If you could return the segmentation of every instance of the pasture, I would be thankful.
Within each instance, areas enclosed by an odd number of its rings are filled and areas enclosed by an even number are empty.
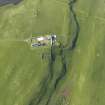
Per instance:
[[[32,49],[29,44],[24,41],[26,39],[34,36],[53,33],[57,35],[57,37],[63,45],[67,45],[70,39],[72,39],[71,29],[73,29],[71,22],[72,18],[70,12],[70,8],[67,0],[24,0],[17,5],[10,4],[0,7],[0,105],[105,105],[105,83],[104,85],[105,78],[104,73],[105,75],[105,46],[104,48],[105,42],[105,9],[104,11],[105,5],[105,0],[87,0],[89,1],[83,0],[78,0],[75,2],[73,10],[74,10],[79,24],[80,30],[78,39],[76,45],[75,49],[72,51],[64,51],[65,59],[63,59],[61,52],[63,50],[58,47],[55,47],[52,53],[55,54],[55,60],[53,63],[50,59],[50,55],[51,47],[43,47]],[[57,82],[59,75],[62,75],[62,70],[61,72],[62,66],[66,63],[61,59],[66,60],[67,68],[66,74],[57,85]],[[45,55],[44,60],[42,57],[43,53]]]

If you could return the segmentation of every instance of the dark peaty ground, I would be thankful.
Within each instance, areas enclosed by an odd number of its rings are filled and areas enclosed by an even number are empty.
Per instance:
[[[0,0],[0,6],[6,5],[9,4],[15,4],[15,5],[22,1],[23,0]]]

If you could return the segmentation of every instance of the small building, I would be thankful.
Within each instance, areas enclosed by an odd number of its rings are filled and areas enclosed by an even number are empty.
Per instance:
[[[53,45],[56,41],[56,35],[49,35],[47,36],[32,37],[31,40],[31,47],[35,47],[44,46]]]

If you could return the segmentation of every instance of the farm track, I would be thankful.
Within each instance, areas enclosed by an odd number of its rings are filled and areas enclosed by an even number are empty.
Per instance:
[[[75,49],[78,37],[80,28],[79,29],[79,25],[74,9],[73,9],[75,2],[76,4],[76,0],[72,0],[71,2],[70,0],[69,6],[71,14],[70,20],[71,18],[72,24],[74,26],[71,26],[75,28],[74,29],[71,34],[73,36],[72,41],[70,39],[70,42],[68,46],[63,46],[62,44],[58,47],[53,44],[51,47],[50,56],[51,57],[48,57],[49,62],[48,67],[48,73],[46,77],[42,80],[40,88],[38,95],[34,95],[32,99],[30,101],[28,105],[42,105],[41,103],[43,103],[43,105],[51,105],[50,104],[50,102],[54,92],[55,92],[59,84],[66,75],[68,70],[67,65],[66,59],[65,50],[70,51],[74,50]],[[62,61],[60,61],[62,65],[60,70],[58,74],[56,74],[57,69],[57,67],[55,71],[54,66],[56,62],[58,56],[60,56],[61,60]],[[59,53],[55,51],[57,50],[55,49],[59,49]]]
[[[19,40],[15,39],[17,40],[13,39],[15,40],[5,39],[1,40],[0,38],[0,42],[8,42],[6,41],[11,42],[26,42],[26,40]]]

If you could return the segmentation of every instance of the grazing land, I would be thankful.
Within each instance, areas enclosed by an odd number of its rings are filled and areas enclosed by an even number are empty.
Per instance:
[[[70,0],[23,0],[15,6],[14,2],[0,6],[0,105],[105,105],[105,87],[104,83],[105,79],[105,54],[104,56],[105,50],[104,46],[105,44],[105,9],[105,0],[78,0],[73,2],[73,0],[69,1]],[[45,35],[46,34],[56,34],[59,41],[62,44],[58,46],[38,47],[33,49],[25,40],[33,36],[33,37]],[[3,0],[1,0],[0,5],[1,5]]]

